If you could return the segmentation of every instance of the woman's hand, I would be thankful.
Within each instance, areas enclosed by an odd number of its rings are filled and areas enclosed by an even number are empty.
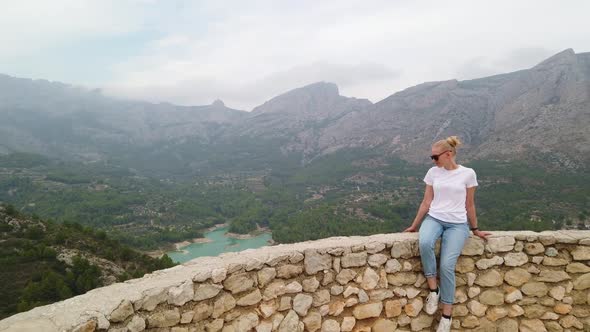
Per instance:
[[[403,232],[417,232],[418,230],[417,225],[416,227],[413,223],[410,227],[406,228]]]
[[[478,230],[475,230],[474,232],[473,230],[473,234],[485,240],[487,240],[487,237],[492,234],[489,232],[482,231]]]

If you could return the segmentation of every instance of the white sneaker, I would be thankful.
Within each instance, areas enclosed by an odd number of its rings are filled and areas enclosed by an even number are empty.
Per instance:
[[[432,315],[437,311],[439,302],[440,294],[440,290],[439,293],[431,291],[427,297],[426,301],[425,312],[430,315]]]
[[[451,319],[447,319],[443,317],[442,316],[437,329],[436,332],[450,332],[452,320],[452,317]]]

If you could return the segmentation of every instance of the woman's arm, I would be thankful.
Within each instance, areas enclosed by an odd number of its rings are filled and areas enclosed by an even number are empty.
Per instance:
[[[476,187],[467,188],[466,205],[467,215],[471,230],[473,231],[473,234],[485,239],[490,235],[490,233],[481,231],[478,228],[478,223],[476,214],[475,201],[474,199]]]
[[[420,205],[416,216],[410,227],[404,230],[404,232],[416,232],[418,229],[423,219],[429,210],[434,194],[433,193],[433,187],[430,185],[426,185],[423,200]]]
[[[476,215],[475,200],[474,202],[475,191],[477,187],[473,186],[475,187],[467,188],[466,203],[467,216],[470,226],[471,229],[479,227],[478,226],[478,224]]]

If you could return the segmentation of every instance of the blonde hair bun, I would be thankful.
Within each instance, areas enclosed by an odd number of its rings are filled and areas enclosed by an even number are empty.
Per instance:
[[[461,145],[462,145],[462,143],[457,136],[450,136],[451,137],[447,137],[445,140],[448,145],[454,149]]]

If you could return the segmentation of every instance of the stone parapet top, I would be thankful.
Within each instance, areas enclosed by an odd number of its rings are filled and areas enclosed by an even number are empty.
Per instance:
[[[408,257],[418,256],[417,233],[394,233],[368,236],[336,237],[290,244],[283,244],[222,254],[215,257],[201,257],[175,267],[154,272],[143,277],[92,290],[84,294],[57,303],[35,308],[27,312],[20,313],[0,321],[0,331],[25,331],[40,327],[49,327],[56,331],[68,330],[93,318],[98,320],[99,325],[125,300],[135,303],[142,300],[148,292],[164,291],[179,286],[188,281],[199,283],[215,277],[216,272],[224,275],[239,271],[259,270],[266,266],[275,266],[283,262],[299,263],[303,261],[308,253],[327,254],[334,256],[341,256],[347,253],[366,251],[370,254],[394,247],[399,244],[409,244],[408,248],[412,252]],[[485,245],[481,239],[471,236],[466,246],[476,244],[484,249],[474,255],[480,255],[486,252],[503,252],[502,246],[517,241],[531,242],[536,241],[549,245],[554,244],[567,244],[590,245],[590,231],[546,231],[542,232],[522,231],[494,231]]]

